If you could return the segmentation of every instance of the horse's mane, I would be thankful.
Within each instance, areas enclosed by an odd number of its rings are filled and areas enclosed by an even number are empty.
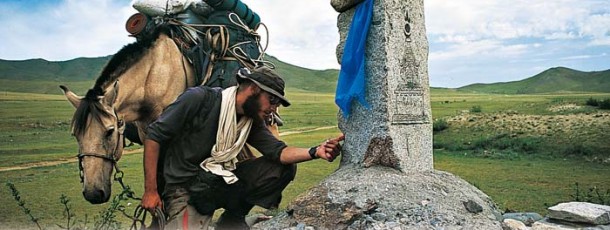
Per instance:
[[[110,115],[104,111],[102,106],[99,102],[99,97],[105,94],[104,89],[114,82],[132,66],[144,57],[147,52],[154,44],[162,33],[169,34],[169,26],[159,26],[151,32],[138,37],[137,41],[124,46],[109,60],[94,84],[93,88],[89,89],[85,96],[81,101],[79,106],[74,114],[72,121],[73,133],[77,136],[84,133],[87,123],[89,113],[100,120],[100,115]]]
[[[139,36],[136,42],[126,45],[115,54],[108,62],[97,79],[93,88],[101,91],[121,76],[127,70],[141,59],[154,44],[159,37],[159,35],[163,33],[168,34],[170,30],[168,26],[161,25],[153,30],[152,32],[144,34],[143,36]]]

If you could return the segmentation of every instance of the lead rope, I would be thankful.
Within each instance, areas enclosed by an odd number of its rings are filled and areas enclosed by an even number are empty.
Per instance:
[[[147,216],[147,211],[138,205],[135,209],[132,216],[125,211],[125,207],[120,207],[118,210],[126,217],[132,220],[132,223],[130,227],[131,230],[145,229],[147,228],[145,224]],[[118,196],[121,198],[126,198],[134,200],[141,201],[141,198],[135,196],[135,191],[131,190],[130,186],[124,184],[123,180],[124,172],[118,168],[118,164],[114,163],[115,169],[114,180],[118,182],[121,186],[123,190]],[[154,229],[164,229],[166,222],[166,218],[163,211],[159,208],[156,208],[152,214],[153,218],[151,222],[151,226],[153,226],[156,220],[156,225]]]
[[[141,230],[146,229],[145,221],[147,216],[147,211],[140,206],[138,206],[134,211],[133,217],[128,215],[126,215],[128,218],[132,219],[132,223],[130,227],[130,230]],[[153,214],[153,218],[154,216],[157,220],[157,226],[151,227],[151,229],[161,229],[161,230],[165,228],[165,224],[164,215],[160,208],[156,208],[154,213]]]
[[[123,151],[122,145],[124,145],[124,134],[125,124],[121,118],[119,118],[113,106],[114,115],[117,119],[117,129],[116,131],[118,135],[117,140],[117,144],[111,157],[115,171],[114,176],[114,180],[120,184],[122,188],[122,192],[118,195],[121,200],[131,199],[134,200],[141,201],[141,198],[135,196],[135,192],[127,185],[123,182],[124,172],[119,169],[118,162],[120,157],[119,152]],[[145,229],[146,211],[139,206],[134,210],[134,214],[131,216],[127,214],[124,207],[119,208],[123,215],[132,220],[131,230],[136,230],[139,222],[140,229]],[[156,207],[154,215],[157,221],[157,229],[164,229],[165,225],[165,216],[162,210]],[[112,105],[114,105],[118,95],[118,85],[119,81],[115,81],[114,88],[115,91]]]

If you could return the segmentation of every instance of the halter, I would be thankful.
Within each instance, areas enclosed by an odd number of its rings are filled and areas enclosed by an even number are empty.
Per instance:
[[[116,132],[118,136],[117,137],[117,143],[111,155],[104,155],[92,153],[81,153],[77,154],[79,169],[80,182],[84,184],[84,169],[82,165],[82,159],[85,157],[95,157],[103,159],[111,162],[115,170],[114,179],[119,181],[122,186],[124,187],[121,179],[123,175],[123,173],[118,167],[117,163],[118,159],[116,157],[122,144],[124,144],[124,135],[123,133],[125,124],[122,119],[118,120],[119,127]],[[116,116],[116,111],[113,111],[115,114]]]
[[[112,111],[117,120],[117,128],[115,132],[117,136],[117,142],[111,154],[112,155],[105,155],[93,153],[81,153],[79,149],[79,154],[77,154],[79,170],[80,182],[84,184],[84,169],[82,163],[82,159],[85,157],[95,157],[103,159],[111,162],[115,171],[114,179],[120,182],[124,189],[125,187],[122,182],[123,173],[118,167],[117,162],[118,160],[116,156],[123,149],[121,148],[124,143],[124,134],[125,124],[123,120],[119,118],[114,108],[114,104],[117,98],[118,92],[118,79],[114,84],[114,97],[112,100]]]
[[[119,159],[117,157],[120,152],[124,144],[124,132],[126,124],[123,119],[119,118],[118,114],[114,108],[114,104],[116,101],[118,93],[118,79],[114,84],[114,97],[112,100],[112,112],[117,120],[117,128],[114,135],[117,135],[117,142],[111,154],[107,155],[92,153],[81,153],[77,154],[79,169],[80,182],[84,184],[84,174],[82,160],[85,157],[94,157],[103,159],[103,160],[111,162],[115,171],[113,179],[119,183],[123,189],[119,196],[129,198],[135,200],[141,200],[141,198],[136,197],[134,191],[128,186],[123,183],[124,172],[120,170],[117,163]],[[133,216],[126,213],[124,208],[118,210],[124,214],[128,218],[132,219],[132,224],[130,229],[137,229],[139,224],[141,230],[145,225],[146,211],[139,206],[135,210]],[[162,209],[156,208],[154,214],[157,218],[152,221],[156,220],[159,227],[163,229],[165,225],[165,217]]]

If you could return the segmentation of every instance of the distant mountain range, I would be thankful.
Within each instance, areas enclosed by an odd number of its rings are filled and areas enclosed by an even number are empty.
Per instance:
[[[61,92],[57,86],[60,84],[66,84],[76,92],[84,92],[93,85],[94,81],[99,75],[106,64],[112,56],[106,56],[95,58],[77,58],[72,60],[62,61],[49,61],[42,59],[33,59],[16,61],[0,59],[0,91],[9,91],[56,94]],[[274,57],[267,55],[266,60],[272,62],[276,67],[277,72],[284,77],[287,86],[293,88],[310,91],[321,92],[334,92],[335,90],[339,71],[335,69],[323,70],[312,70],[292,65],[278,60]]]
[[[459,91],[479,92],[484,93],[511,94],[534,94],[541,93],[564,92],[610,92],[610,69],[603,71],[584,72],[563,67],[555,67],[544,71],[536,75],[526,79],[518,81],[486,84],[473,84],[458,88]]]
[[[49,61],[42,59],[33,59],[18,61],[4,60],[0,59],[0,91],[9,91],[56,94],[60,92],[56,85],[65,84],[75,87],[75,92],[83,92],[92,85],[106,63],[113,56],[107,56],[96,58],[78,58],[66,61]],[[556,67],[544,71],[532,77],[519,81],[485,84],[473,84],[458,88],[459,91],[506,94],[528,94],[562,92],[610,92],[610,70],[590,72],[584,72],[563,67]],[[275,64],[280,75],[284,76],[287,85],[292,88],[303,90],[319,92],[335,92],[339,71],[335,69],[323,70],[312,70],[292,65],[281,61],[267,54],[267,60]]]

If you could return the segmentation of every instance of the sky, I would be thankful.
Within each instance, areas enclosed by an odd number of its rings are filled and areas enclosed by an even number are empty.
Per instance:
[[[431,86],[455,88],[475,83],[486,83],[516,81],[533,76],[549,68],[561,66],[583,71],[598,71],[610,69],[610,2],[606,0],[544,0],[540,1],[516,0],[424,0],[426,32],[429,44],[429,77]],[[62,61],[82,57],[96,57],[112,55],[125,45],[135,41],[124,29],[125,21],[137,11],[132,7],[132,0],[0,0],[0,60],[19,60],[42,58],[51,61]],[[268,30],[259,29],[259,33],[269,42],[265,53],[292,64],[312,69],[340,68],[335,55],[339,37],[336,25],[337,12],[331,7],[329,0],[290,1],[283,0],[242,0],[259,15]]]

